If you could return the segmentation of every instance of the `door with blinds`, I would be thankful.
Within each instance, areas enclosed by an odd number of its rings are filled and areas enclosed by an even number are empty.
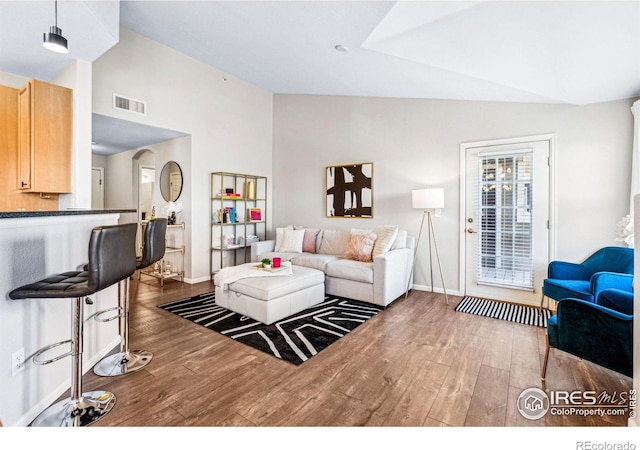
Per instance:
[[[550,157],[551,139],[547,137],[539,140],[519,140],[484,143],[478,145],[466,144],[463,149],[466,168],[465,181],[464,248],[465,295],[533,305],[539,304],[541,286],[546,274],[549,258],[549,227]]]

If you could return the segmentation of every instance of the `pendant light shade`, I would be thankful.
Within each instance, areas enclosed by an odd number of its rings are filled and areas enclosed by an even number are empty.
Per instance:
[[[48,49],[55,52],[60,53],[67,53],[68,51],[67,39],[62,35],[62,31],[57,25],[57,0],[55,2],[55,25],[50,27],[50,32],[43,35],[43,46]]]

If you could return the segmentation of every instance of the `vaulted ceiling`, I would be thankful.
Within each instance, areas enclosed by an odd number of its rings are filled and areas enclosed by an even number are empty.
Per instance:
[[[579,105],[640,96],[640,0],[622,1],[313,1],[58,1],[58,24],[69,41],[69,54],[53,54],[42,47],[42,35],[54,22],[54,1],[0,1],[0,71],[46,80],[53,78],[74,58],[94,61],[119,41],[118,26],[125,27],[274,93],[419,98],[549,103]]]

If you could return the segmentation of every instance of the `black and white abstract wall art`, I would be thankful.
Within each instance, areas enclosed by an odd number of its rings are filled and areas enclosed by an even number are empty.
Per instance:
[[[360,163],[326,167],[326,217],[373,218],[373,163]]]

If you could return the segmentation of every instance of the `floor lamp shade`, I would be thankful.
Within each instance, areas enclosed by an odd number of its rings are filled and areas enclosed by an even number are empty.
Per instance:
[[[426,189],[412,190],[412,207],[418,209],[439,209],[444,208],[444,188],[428,188]]]

